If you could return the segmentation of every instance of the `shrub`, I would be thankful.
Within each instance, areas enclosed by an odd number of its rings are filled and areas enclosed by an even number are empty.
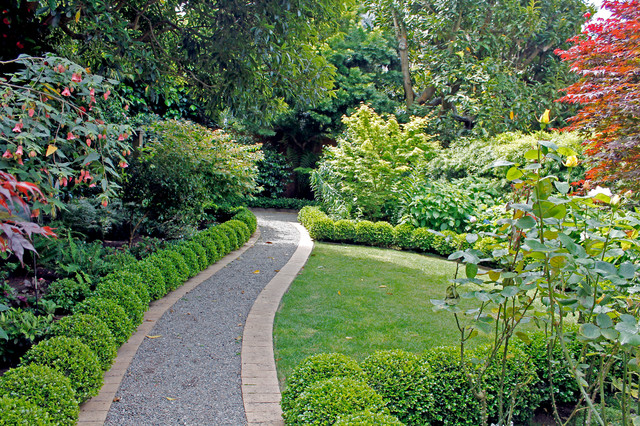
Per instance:
[[[12,398],[4,395],[0,397],[0,425],[14,426],[18,425],[29,426],[41,426],[56,425],[50,419],[49,415],[44,409],[29,401],[23,398]]]
[[[171,286],[167,285],[167,290],[172,291],[184,284],[189,277],[189,269],[183,257],[176,252],[170,249],[167,249],[157,253],[158,258],[165,264],[165,270],[173,269],[175,272],[175,281],[173,281]]]
[[[137,272],[141,277],[143,283],[147,286],[150,300],[157,300],[163,297],[167,292],[165,285],[165,278],[160,270],[156,266],[152,260],[148,259],[143,260],[138,262],[131,268],[132,272]]]
[[[430,393],[435,396],[433,409],[428,414],[428,424],[457,425],[477,425],[482,423],[480,405],[470,389],[463,369],[460,364],[460,358],[459,349],[452,347],[441,347],[426,351],[421,361],[429,365],[433,375],[433,380],[431,384]]]
[[[60,372],[48,366],[35,364],[30,364],[7,371],[0,379],[0,394],[13,398],[23,398],[46,411],[52,423],[58,425],[76,425],[79,411],[72,384],[69,378]],[[3,414],[0,418],[7,420]]]
[[[334,239],[338,241],[347,242],[351,242],[355,241],[356,235],[356,231],[355,222],[352,220],[346,220],[342,219],[335,222],[334,225]]]
[[[104,279],[107,279],[119,282],[133,289],[136,294],[140,299],[144,310],[146,311],[150,302],[149,288],[144,282],[140,270],[135,270],[131,267],[126,270],[119,270],[104,277]]]
[[[341,417],[333,424],[336,426],[401,426],[404,424],[395,417],[383,412],[373,412],[366,410],[361,412]]]
[[[107,326],[111,332],[118,347],[128,340],[134,329],[133,324],[124,310],[117,302],[99,297],[95,296],[87,299],[75,307],[74,312],[76,313],[92,315],[103,321]]]
[[[181,255],[188,269],[188,279],[196,275],[200,272],[200,267],[198,259],[193,249],[185,244],[177,244],[170,249]]]
[[[283,410],[287,410],[292,408],[294,402],[299,395],[312,384],[317,381],[334,377],[351,377],[360,380],[365,380],[365,375],[361,368],[355,360],[345,355],[337,353],[323,353],[308,357],[299,364],[287,379],[287,387],[283,393],[281,403]]]
[[[413,233],[415,229],[411,224],[407,223],[397,225],[394,229],[394,244],[401,248],[406,249],[410,249],[414,248]]]
[[[334,237],[334,226],[333,222],[330,218],[326,216],[317,218],[311,222],[308,229],[310,237],[315,240],[324,241],[331,241]]]
[[[529,341],[526,343],[520,339],[514,340],[514,346],[526,354],[530,359],[540,380],[532,385],[538,388],[537,394],[540,395],[543,402],[550,400],[550,385],[548,364],[549,360],[547,346],[547,341],[543,332],[531,332],[527,334]],[[564,360],[560,344],[555,344],[553,350],[553,386],[554,397],[557,403],[574,403],[579,397],[579,392],[577,384]],[[581,344],[572,339],[569,349],[573,353],[574,359],[577,359]]]
[[[111,332],[105,323],[94,315],[82,314],[74,314],[63,318],[53,324],[50,333],[53,336],[77,337],[91,349],[97,356],[101,366],[102,370],[106,371],[111,365],[117,354],[117,349],[116,342]]]
[[[159,270],[164,280],[165,293],[176,289],[181,285],[180,276],[176,266],[169,260],[162,256],[162,252],[157,252],[146,259]]]
[[[207,266],[211,265],[220,259],[218,251],[218,246],[212,237],[203,233],[200,233],[192,240],[195,245],[200,245],[204,250],[206,254]]]
[[[114,270],[125,270],[133,265],[138,261],[132,253],[128,251],[115,251],[105,256],[105,262],[109,265],[109,269]]]
[[[348,377],[335,377],[318,381],[313,384],[296,399],[291,409],[284,412],[284,417],[287,424],[296,425],[307,425],[311,424],[324,425],[332,425],[339,417],[367,410],[371,412],[388,414],[384,401],[372,388],[363,381]]]
[[[380,221],[375,223],[373,229],[374,236],[375,240],[375,245],[383,247],[388,247],[392,245],[394,241],[394,227],[387,222]]]
[[[286,198],[251,197],[246,200],[248,207],[282,209],[299,210],[306,206],[314,206],[318,203],[316,201],[304,199]]]
[[[96,296],[115,301],[122,307],[134,326],[136,326],[142,323],[144,312],[144,307],[140,299],[132,288],[123,284],[120,280],[113,280],[108,277],[104,277],[98,284],[95,291]]]
[[[32,310],[24,310],[20,308],[11,308],[0,313],[0,329],[6,333],[7,339],[0,339],[0,359],[8,364],[12,364],[36,342],[42,339],[46,334],[50,326],[53,316],[51,315],[36,315]]]
[[[209,266],[209,259],[206,251],[203,245],[199,244],[192,240],[188,242],[183,243],[183,245],[190,249],[195,253],[198,264],[198,272],[199,272],[205,269]]]
[[[90,282],[78,273],[75,278],[65,278],[54,281],[49,286],[47,291],[46,298],[55,302],[63,312],[67,313],[71,311],[75,305],[85,299],[91,293]]]
[[[493,237],[484,237],[479,239],[473,244],[473,248],[483,253],[484,255],[489,256],[492,254],[493,250],[497,248],[499,243],[497,239]]]
[[[240,246],[247,242],[251,236],[251,233],[247,225],[243,222],[238,220],[233,219],[225,223],[225,224],[230,226],[234,228],[239,236]]]
[[[225,224],[218,225],[217,228],[218,230],[226,235],[229,240],[229,252],[236,250],[240,247],[240,240],[237,232],[235,228],[224,223]]]
[[[237,211],[231,219],[238,220],[244,222],[247,226],[249,230],[251,235],[256,231],[257,227],[257,219],[255,215],[251,211],[245,207],[239,207]]]
[[[413,232],[411,238],[413,242],[413,246],[417,249],[424,252],[428,252],[432,250],[434,241],[436,235],[434,231],[424,228],[416,228]]]
[[[218,225],[214,227],[207,231],[218,245],[219,249],[220,258],[224,257],[227,254],[231,252],[232,248],[231,241],[227,234],[220,229]]]
[[[458,235],[453,231],[449,230],[445,230],[440,233],[434,234],[433,249],[434,251],[443,256],[447,256],[452,253],[458,250]]]
[[[371,245],[375,245],[375,232],[374,223],[367,220],[362,220],[364,221],[357,222],[355,226],[356,230],[356,237],[355,241],[362,244]]]
[[[102,372],[97,356],[80,339],[61,336],[57,336],[34,345],[22,358],[21,365],[36,364],[49,366],[67,376],[70,380],[80,403],[97,394],[102,385]]]
[[[431,373],[430,368],[426,363],[421,363],[418,355],[400,350],[390,350],[388,351],[377,351],[364,360],[361,365],[367,376],[367,381],[371,386],[386,402],[391,413],[404,423],[413,424],[424,424],[434,405],[434,395],[430,393],[430,386],[433,379]]]
[[[504,407],[509,407],[512,393],[516,391],[513,407],[513,421],[517,424],[526,424],[539,404],[541,397],[534,384],[539,381],[533,364],[521,350],[513,347],[508,351],[505,363],[506,367],[503,372],[503,353],[501,349],[483,376],[483,386],[487,395],[489,419],[496,424],[499,420],[498,396],[500,389],[500,381],[503,380],[504,386]],[[491,346],[483,346],[469,352],[468,358],[476,369],[480,364],[473,361],[479,360],[483,363],[489,354]]]

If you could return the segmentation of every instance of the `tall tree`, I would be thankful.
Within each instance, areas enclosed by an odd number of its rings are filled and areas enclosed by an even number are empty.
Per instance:
[[[90,67],[94,72],[133,81],[143,82],[149,95],[156,89],[171,86],[177,77],[192,87],[192,95],[214,114],[228,108],[233,114],[243,110],[245,116],[261,117],[282,107],[285,98],[293,102],[310,103],[322,97],[331,86],[333,69],[318,53],[315,45],[321,43],[334,21],[349,2],[334,0],[286,0],[249,2],[241,0],[97,0],[88,2],[80,0],[39,0],[40,7],[35,13],[48,33],[58,52]]]
[[[580,129],[588,135],[588,148],[586,152],[593,159],[592,168],[587,173],[587,177],[595,181],[616,185],[626,189],[640,190],[640,0],[635,0],[621,1],[605,1],[602,6],[611,11],[611,18],[597,20],[588,24],[582,34],[571,39],[573,46],[567,50],[556,52],[566,61],[571,63],[571,70],[580,76],[580,80],[565,89],[567,93],[559,101],[582,106],[578,114],[570,119],[569,130]]]
[[[450,132],[453,127],[463,132],[473,129],[480,134],[525,129],[535,125],[535,118],[555,95],[556,90],[570,83],[567,67],[553,54],[553,50],[564,45],[566,39],[578,33],[584,20],[583,15],[588,9],[583,0],[556,0],[543,2],[518,0],[410,0],[403,2],[395,0],[369,0],[368,4],[376,17],[376,22],[396,34],[400,59],[407,53],[409,60],[401,61],[405,78],[406,103],[409,109],[418,112],[422,108],[439,110],[438,129],[445,137],[454,138],[461,132]]]

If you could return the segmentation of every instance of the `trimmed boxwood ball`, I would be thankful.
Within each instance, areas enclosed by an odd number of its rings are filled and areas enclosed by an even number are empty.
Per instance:
[[[287,424],[296,425],[332,425],[339,417],[367,410],[374,413],[389,414],[382,397],[378,394],[365,382],[348,377],[334,377],[319,381],[313,384],[296,399],[291,409],[284,412],[284,417]]]
[[[355,223],[353,220],[348,220],[342,219],[334,222],[334,240],[342,242],[351,242],[355,241],[356,234]]]
[[[140,299],[144,309],[146,311],[150,302],[150,296],[148,287],[145,283],[139,270],[118,270],[106,276],[105,278],[109,277],[119,281],[133,289]]]
[[[23,398],[14,398],[6,396],[0,396],[0,425],[15,426],[47,426],[57,424],[50,420],[49,414],[44,409],[29,401]]]
[[[47,412],[52,423],[58,425],[75,425],[78,419],[79,410],[73,387],[69,378],[58,371],[48,366],[35,364],[30,364],[7,371],[0,379],[0,394],[14,398],[23,398],[43,409]],[[0,416],[3,420],[5,416]]]
[[[75,308],[74,312],[77,313],[93,315],[104,322],[111,332],[115,340],[117,347],[126,342],[131,335],[134,329],[133,324],[124,310],[117,302],[99,297],[95,296],[86,299]]]
[[[355,241],[362,244],[369,245],[374,245],[376,241],[375,239],[376,237],[375,230],[373,221],[364,220],[356,223],[356,237]]]
[[[132,271],[140,275],[143,284],[147,287],[150,301],[161,299],[166,294],[165,279],[160,271],[150,259],[145,259],[138,262],[132,267]]]
[[[394,241],[397,246],[404,249],[414,249],[413,233],[416,227],[408,223],[398,224],[394,229]]]
[[[426,228],[417,228],[413,231],[411,239],[413,247],[421,251],[426,252],[432,251],[433,247],[433,243],[436,235],[433,231]]]
[[[205,269],[209,266],[209,262],[206,250],[202,245],[192,240],[183,244],[190,249],[195,253],[198,264],[198,272],[199,272]]]
[[[146,259],[159,269],[163,278],[166,292],[172,291],[179,287],[182,283],[180,280],[180,276],[176,266],[171,261],[171,260],[161,255],[161,252],[157,252]]]
[[[201,246],[204,250],[206,254],[207,264],[205,268],[219,260],[218,250],[218,246],[213,239],[205,234],[201,233],[195,237],[193,241],[195,245]]]
[[[200,272],[200,266],[197,257],[195,253],[191,248],[184,244],[178,244],[174,246],[173,245],[172,250],[181,255],[184,261],[188,268],[188,277],[190,278],[196,275]]]
[[[222,229],[221,230],[219,225],[208,230],[207,233],[211,235],[216,243],[217,243],[219,247],[219,251],[220,259],[226,255],[231,252],[232,248],[230,239]]]
[[[282,394],[281,405],[284,411],[291,408],[295,400],[304,390],[317,381],[334,377],[351,377],[360,380],[366,380],[366,377],[362,369],[354,359],[339,353],[324,353],[309,356],[298,365],[287,379],[287,387]]]
[[[234,251],[240,247],[240,239],[236,229],[226,223],[223,223],[216,228],[225,234],[229,240],[230,246],[230,251]]]
[[[403,422],[410,424],[425,424],[429,413],[434,407],[434,395],[430,393],[430,388],[433,378],[429,364],[421,363],[418,355],[401,350],[375,351],[360,364],[367,376],[367,380],[371,387],[379,393],[387,403],[390,412]]]
[[[105,323],[94,315],[82,314],[74,314],[63,318],[53,324],[50,331],[52,336],[58,336],[77,337],[91,349],[98,356],[102,370],[105,371],[110,367],[117,354],[117,349],[116,342],[111,332]]]
[[[404,424],[394,416],[380,412],[373,412],[366,410],[361,412],[341,417],[333,424],[336,426],[403,426]]]
[[[103,382],[102,370],[97,356],[80,339],[61,336],[57,336],[34,345],[22,358],[21,365],[35,364],[48,366],[60,372],[69,378],[74,388],[77,400],[81,403],[98,394]]]
[[[183,284],[189,279],[190,275],[190,269],[187,263],[182,255],[176,251],[172,249],[168,249],[163,251],[161,255],[173,262],[176,267],[180,280],[179,287]]]
[[[144,312],[144,307],[140,299],[132,288],[123,284],[120,280],[112,280],[107,277],[105,277],[97,284],[95,294],[96,296],[115,301],[123,308],[134,326],[136,326],[142,323]]]
[[[251,211],[245,207],[240,207],[237,212],[232,218],[232,220],[238,220],[244,222],[247,226],[250,232],[249,235],[252,235],[256,231],[257,227],[257,219],[255,215]]]
[[[251,233],[249,229],[245,223],[238,220],[233,219],[225,223],[225,224],[235,228],[238,235],[239,236],[240,246],[249,240]]]
[[[473,426],[481,424],[481,415],[480,404],[470,389],[465,375],[460,363],[459,349],[455,347],[438,347],[426,351],[423,356],[421,362],[425,362],[430,366],[434,379],[430,388],[430,393],[435,396],[434,407],[428,414],[429,416],[427,424],[456,425],[466,425]]]
[[[311,222],[308,228],[309,236],[315,240],[324,241],[330,241],[334,239],[334,233],[335,231],[333,222],[330,218],[323,214],[323,216],[316,219]]]
[[[375,245],[383,247],[388,247],[392,245],[394,241],[394,227],[387,222],[381,221],[375,223],[373,229],[375,242],[374,243]]]

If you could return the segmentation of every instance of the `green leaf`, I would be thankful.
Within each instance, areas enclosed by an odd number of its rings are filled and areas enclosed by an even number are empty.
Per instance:
[[[623,332],[620,332],[620,343],[624,345],[636,346],[640,346],[640,335]]]
[[[526,344],[530,344],[531,343],[531,339],[529,337],[526,333],[521,331],[517,331],[516,333],[515,331],[515,335]]]
[[[510,181],[512,181],[518,179],[523,176],[523,172],[519,169],[515,167],[511,167],[508,171],[506,175],[506,178]]]
[[[513,297],[517,295],[519,291],[518,287],[514,286],[506,286],[508,287],[504,287],[500,294],[505,297],[510,298],[508,297]]]
[[[613,328],[614,325],[612,320],[611,319],[608,315],[604,313],[600,313],[596,318],[596,323],[602,328]]]
[[[570,186],[569,184],[565,182],[556,181],[555,180],[554,185],[558,191],[562,194],[566,194],[569,192]]]
[[[539,155],[539,151],[536,149],[532,149],[527,151],[526,151],[524,155],[524,158],[528,160],[537,160]]]
[[[534,218],[530,216],[526,216],[517,220],[515,226],[520,229],[530,229],[535,227],[536,226],[536,222]]]
[[[571,156],[576,156],[578,155],[572,148],[564,146],[561,146],[556,150],[558,154],[559,154],[566,157]]]
[[[474,279],[477,274],[478,270],[478,266],[475,264],[471,263],[467,263],[466,266],[466,274],[467,278],[472,279],[473,277]]]
[[[636,268],[633,263],[628,262],[626,262],[619,266],[619,275],[623,278],[627,279],[631,279],[635,278]]]
[[[514,163],[509,161],[503,160],[498,160],[493,163],[492,163],[490,167],[492,168],[506,166],[511,166],[517,163]]]
[[[590,323],[586,323],[581,325],[579,330],[581,335],[590,340],[594,340],[601,336],[600,328],[599,327],[595,325]]]
[[[474,325],[478,328],[477,329],[486,334],[491,334],[493,330],[492,324],[480,321],[476,321]]]

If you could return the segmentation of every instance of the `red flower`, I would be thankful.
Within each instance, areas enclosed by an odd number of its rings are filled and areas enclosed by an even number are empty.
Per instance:
[[[12,158],[13,156],[11,152],[10,152],[8,148],[2,156],[4,158]]]
[[[22,156],[23,154],[23,148],[20,144],[17,149],[15,154],[18,156]]]
[[[109,91],[111,90],[107,90],[104,94],[104,96],[103,94],[105,100],[107,100],[111,92]]]
[[[28,110],[28,113],[29,117],[33,117],[33,116],[35,112],[36,111],[32,108]]]
[[[69,90],[69,88],[65,87],[65,88],[62,93],[63,96],[71,96],[71,94]]]
[[[21,42],[19,40],[16,44],[16,46],[20,49],[24,49],[24,44]]]
[[[67,140],[72,140],[76,138],[76,137],[72,132],[68,132],[67,136]]]
[[[71,81],[76,82],[80,82],[82,81],[82,77],[81,77],[80,73],[74,73],[73,72]]]
[[[22,122],[18,122],[14,128],[13,127],[13,132],[20,133],[22,132],[23,124]]]

